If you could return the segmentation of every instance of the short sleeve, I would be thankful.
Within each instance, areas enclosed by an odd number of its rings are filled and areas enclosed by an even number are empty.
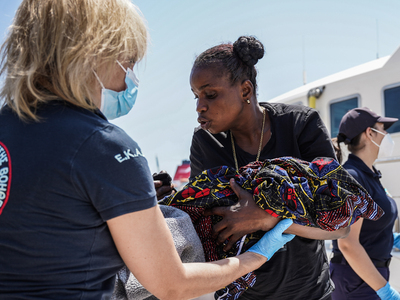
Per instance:
[[[327,157],[336,158],[333,146],[327,130],[324,124],[317,111],[310,109],[307,114],[307,117],[305,121],[302,126],[295,126],[301,130],[298,140],[298,144],[301,152],[301,158],[307,161],[311,161],[317,157]]]
[[[147,161],[137,143],[130,138],[123,130],[115,126],[111,125],[100,130],[95,131],[81,146],[77,151],[71,163],[71,180],[73,181],[78,194],[92,204],[98,212],[103,220],[106,221],[115,217],[125,214],[146,209],[155,206],[157,202],[155,189]]]
[[[362,176],[360,176],[358,172],[353,168],[346,168],[346,165],[344,165],[344,166],[349,174],[361,185],[365,188],[368,186],[364,180]]]

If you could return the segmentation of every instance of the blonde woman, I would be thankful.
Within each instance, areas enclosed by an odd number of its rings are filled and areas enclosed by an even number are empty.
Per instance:
[[[129,113],[136,100],[138,84],[132,68],[146,53],[147,32],[139,10],[128,0],[24,0],[19,7],[7,38],[2,47],[2,59],[0,75],[5,79],[0,95],[4,102],[0,114],[0,296],[5,299],[108,299],[112,292],[115,274],[125,263],[144,287],[160,299],[187,299],[217,290],[266,262],[272,254],[294,236],[281,234],[291,223],[283,220],[248,252],[237,257],[211,263],[182,264],[176,251],[169,231],[156,202],[156,195],[147,162],[137,144],[120,129],[106,120]],[[232,186],[241,198],[244,191]]]

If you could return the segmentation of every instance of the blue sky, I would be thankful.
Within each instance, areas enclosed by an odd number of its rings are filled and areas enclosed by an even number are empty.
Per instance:
[[[233,42],[241,35],[254,35],[265,45],[266,55],[256,66],[259,72],[258,81],[258,101],[266,101],[303,84],[303,69],[306,69],[307,83],[343,70],[375,59],[378,53],[380,58],[391,54],[400,46],[400,0],[250,0],[246,1],[224,0],[132,0],[141,10],[146,19],[151,39],[147,57],[135,70],[140,80],[139,93],[137,102],[129,114],[112,122],[124,129],[141,147],[148,161],[152,172],[157,172],[156,157],[158,157],[160,168],[174,174],[177,166],[184,159],[188,159],[192,133],[196,123],[195,101],[190,89],[189,76],[192,64],[196,56],[206,49],[222,42]],[[0,36],[3,41],[8,26],[20,1],[0,0]]]

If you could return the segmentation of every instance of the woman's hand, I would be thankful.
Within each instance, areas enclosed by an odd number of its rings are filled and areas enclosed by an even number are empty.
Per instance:
[[[160,200],[167,196],[168,196],[175,193],[174,185],[172,184],[168,186],[163,185],[161,181],[157,180],[154,181],[155,190],[156,188],[157,199]]]
[[[234,243],[245,235],[259,230],[268,231],[276,225],[280,219],[272,216],[255,204],[252,194],[251,194],[242,188],[231,178],[230,183],[231,187],[239,199],[238,203],[229,207],[215,207],[205,211],[204,215],[218,215],[224,218],[213,227],[213,238],[216,239],[217,244],[222,244],[228,239],[229,239],[228,243],[224,246],[224,251],[228,251],[232,247]]]
[[[383,300],[400,300],[400,295],[396,290],[392,288],[388,282],[387,282],[385,286],[378,290],[377,291],[377,295]]]
[[[160,200],[167,196],[168,196],[175,193],[176,191],[173,184],[172,185],[172,180],[171,176],[165,171],[163,170],[158,173],[154,173],[153,176],[154,184],[156,191],[157,199]]]
[[[284,219],[277,224],[274,228],[264,234],[264,235],[256,244],[251,247],[248,251],[256,253],[265,256],[269,261],[274,254],[274,253],[284,246],[288,242],[292,240],[296,236],[292,234],[284,234],[283,232],[294,223],[291,219]]]

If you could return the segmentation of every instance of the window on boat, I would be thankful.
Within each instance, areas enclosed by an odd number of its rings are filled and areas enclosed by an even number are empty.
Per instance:
[[[330,130],[332,138],[337,136],[340,122],[343,116],[350,110],[354,108],[358,107],[358,97],[351,97],[353,98],[348,98],[344,100],[339,100],[331,103],[330,106],[330,126],[331,130]]]
[[[385,116],[388,117],[400,118],[400,86],[396,86],[398,87],[389,88],[384,90],[384,102]],[[400,122],[396,122],[387,130],[389,133],[400,132]]]

